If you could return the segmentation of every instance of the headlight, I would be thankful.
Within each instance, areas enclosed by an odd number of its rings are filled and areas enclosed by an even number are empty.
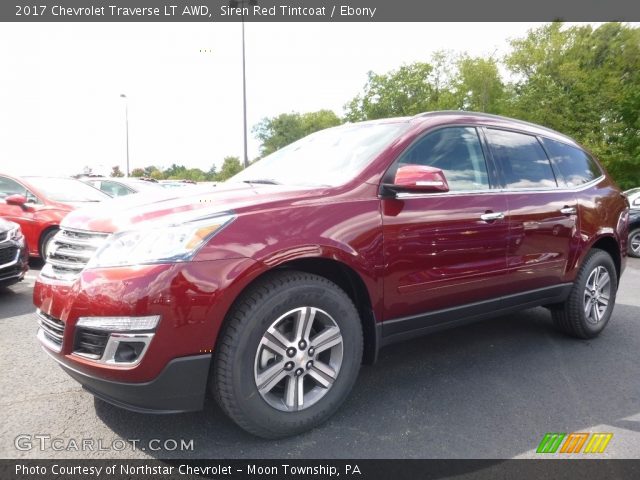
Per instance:
[[[3,240],[0,236],[0,241],[11,241],[20,242],[24,239],[20,226],[16,224],[16,226],[7,232],[6,236]]]
[[[198,249],[208,241],[212,236],[234,220],[236,215],[226,214],[174,225],[170,225],[149,229],[120,232],[110,237],[106,244],[100,248],[88,263],[86,268],[119,266],[155,263],[188,261],[197,253]]]

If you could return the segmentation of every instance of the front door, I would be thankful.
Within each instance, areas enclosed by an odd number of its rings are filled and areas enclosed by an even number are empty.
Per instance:
[[[397,198],[382,199],[385,272],[384,291],[385,321],[402,319],[411,322],[413,317],[422,317],[422,314],[498,297],[506,291],[506,251],[508,238],[507,205],[506,197],[493,188],[493,182],[477,129],[473,127],[446,127],[428,133],[406,150],[396,162],[391,171],[404,164],[417,164],[440,168],[446,176],[451,191],[444,193],[416,194],[399,194]],[[417,318],[416,328],[424,328],[431,321]],[[439,316],[435,323],[444,321]]]

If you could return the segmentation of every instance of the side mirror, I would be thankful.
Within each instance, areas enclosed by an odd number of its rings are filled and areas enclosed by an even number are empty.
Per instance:
[[[387,190],[395,193],[404,192],[420,193],[447,192],[449,191],[448,183],[442,170],[434,167],[411,164],[398,167],[393,184],[384,184],[383,187]]]
[[[9,196],[5,197],[5,202],[10,205],[14,205],[19,206],[24,208],[27,202],[27,198],[23,195],[18,194],[14,194]]]

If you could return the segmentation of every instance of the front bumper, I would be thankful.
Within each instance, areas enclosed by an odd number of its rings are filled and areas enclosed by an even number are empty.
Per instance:
[[[159,375],[151,381],[142,383],[131,383],[111,381],[81,372],[59,358],[50,353],[46,347],[42,348],[51,355],[68,374],[82,385],[84,389],[101,399],[116,406],[129,410],[142,413],[175,413],[202,410],[204,402],[211,358],[211,354],[206,354],[175,359],[169,362]]]
[[[8,286],[16,283],[22,280],[28,270],[28,253],[24,241],[16,242],[11,241],[0,244],[0,258],[4,258],[0,262],[0,286]]]

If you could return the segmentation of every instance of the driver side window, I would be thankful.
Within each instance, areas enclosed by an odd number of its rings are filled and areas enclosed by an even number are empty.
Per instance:
[[[399,166],[414,164],[439,168],[443,171],[448,182],[450,191],[483,190],[490,188],[486,163],[476,129],[472,127],[448,127],[427,134],[403,153],[399,160]]]

